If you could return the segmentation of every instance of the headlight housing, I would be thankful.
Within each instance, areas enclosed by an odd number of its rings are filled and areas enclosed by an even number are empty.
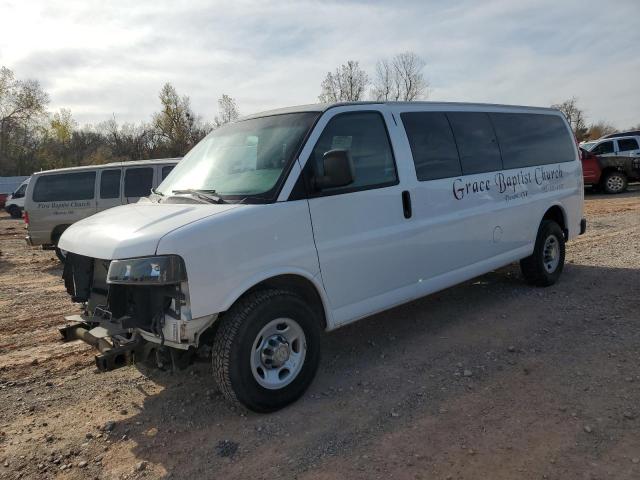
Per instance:
[[[148,285],[164,285],[180,283],[186,280],[186,271],[182,258],[176,255],[145,257],[111,261],[108,271],[107,278],[107,284]]]

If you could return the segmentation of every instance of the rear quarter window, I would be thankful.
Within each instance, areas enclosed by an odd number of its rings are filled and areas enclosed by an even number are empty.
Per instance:
[[[559,116],[542,114],[498,113],[491,113],[490,116],[494,126],[502,154],[503,163],[505,169],[521,168],[544,164],[559,163],[573,161],[575,156],[573,139],[564,122]]]
[[[630,139],[622,139],[618,140],[618,143],[619,151],[629,151],[638,150],[639,148],[637,140],[632,138],[628,138]]]
[[[72,200],[89,200],[94,198],[95,192],[95,183],[96,171],[85,172],[45,175],[38,178],[34,188],[33,197],[33,202],[71,201]]]

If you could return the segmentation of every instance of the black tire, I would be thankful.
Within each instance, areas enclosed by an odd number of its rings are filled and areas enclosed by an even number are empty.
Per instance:
[[[8,212],[12,218],[18,219],[22,217],[22,212],[20,208],[14,205],[12,205],[8,208]]]
[[[610,194],[617,194],[626,191],[628,184],[628,180],[626,176],[623,172],[614,171],[606,174],[602,181],[602,188],[605,193]]]
[[[534,251],[532,255],[520,261],[520,265],[523,276],[528,283],[537,286],[544,287],[552,285],[557,281],[561,274],[564,266],[565,254],[565,239],[563,231],[557,223],[551,220],[543,220],[540,225],[536,239]],[[545,252],[545,249],[554,249],[554,241],[557,248],[557,263],[555,261],[550,261],[551,255],[549,251]]]
[[[64,264],[66,260],[66,252],[62,250],[56,245],[55,248],[55,253],[60,262]]]
[[[212,353],[213,375],[224,397],[233,404],[240,404],[251,410],[258,412],[270,412],[283,408],[298,399],[305,391],[313,380],[319,364],[321,331],[319,315],[300,296],[285,290],[268,289],[254,292],[241,299],[222,316],[214,341]],[[251,359],[254,344],[263,328],[277,318],[293,319],[303,331],[306,341],[306,353],[300,370],[287,385],[277,389],[269,389],[260,385],[252,372]]]

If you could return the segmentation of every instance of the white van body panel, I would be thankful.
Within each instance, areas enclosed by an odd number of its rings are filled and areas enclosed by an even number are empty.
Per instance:
[[[225,311],[247,290],[262,281],[280,275],[289,274],[298,275],[312,282],[318,288],[322,286],[316,277],[319,273],[318,260],[314,245],[308,206],[306,200],[259,205],[241,205],[224,215],[207,217],[172,231],[161,238],[156,254],[178,254],[184,259],[188,276],[192,316],[196,318],[208,314],[214,310]],[[214,205],[214,207],[234,207],[234,205]],[[232,249],[218,246],[233,245]]]
[[[324,306],[326,321],[329,330],[391,307],[456,284],[531,255],[542,217],[552,207],[557,206],[563,215],[569,240],[579,234],[583,200],[582,173],[576,145],[574,161],[418,182],[409,142],[400,115],[408,111],[541,113],[561,116],[557,111],[536,108],[418,102],[403,104],[370,104],[335,106],[324,111],[310,134],[275,203],[254,205],[181,205],[141,203],[116,208],[76,223],[63,234],[59,247],[74,253],[104,260],[167,254],[179,255],[185,261],[193,319],[224,312],[247,290],[264,280],[281,275],[297,275],[310,281],[316,288]],[[377,111],[383,116],[396,163],[398,183],[392,186],[292,201],[290,196],[323,129],[334,115],[354,111]],[[501,177],[526,177],[531,180],[501,190]],[[401,196],[404,191],[411,193],[412,217],[404,218]],[[462,195],[455,189],[483,182],[491,188]]]
[[[239,207],[231,204],[214,205],[204,204],[157,204],[146,201],[112,208],[96,214],[72,225],[66,230],[59,243],[61,249],[96,258],[110,260],[153,255],[162,237],[175,229],[183,227],[193,222],[207,218]]]

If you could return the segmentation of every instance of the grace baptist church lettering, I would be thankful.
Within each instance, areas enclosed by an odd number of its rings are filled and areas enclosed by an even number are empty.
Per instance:
[[[475,194],[495,190],[502,194],[508,192],[515,193],[518,186],[533,183],[542,186],[547,183],[563,178],[563,172],[560,166],[551,169],[540,166],[531,171],[521,171],[516,174],[507,174],[500,172],[496,173],[493,178],[484,178],[479,180],[467,181],[461,178],[456,178],[453,182],[452,187],[453,195],[457,200],[461,200],[466,197]]]

